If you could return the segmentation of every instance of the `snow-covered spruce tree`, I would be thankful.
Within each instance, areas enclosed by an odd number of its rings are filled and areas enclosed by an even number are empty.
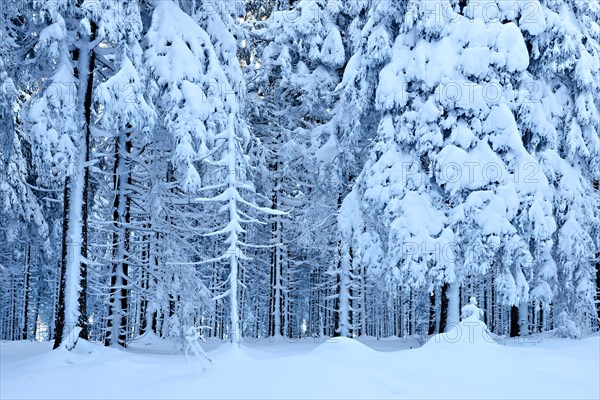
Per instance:
[[[550,196],[549,184],[543,175],[527,181],[528,166],[539,171],[539,161],[525,149],[512,109],[519,93],[516,89],[529,65],[529,56],[521,31],[514,23],[484,15],[481,7],[474,4],[463,9],[452,2],[413,2],[407,7],[387,65],[380,72],[375,106],[383,114],[371,154],[356,185],[369,239],[367,255],[383,253],[382,272],[390,287],[398,286],[442,294],[449,301],[445,319],[438,327],[458,323],[459,285],[482,286],[486,276],[498,277],[494,284],[495,300],[506,307],[517,306],[530,300],[524,272],[532,269],[529,244],[540,254],[540,269],[552,264],[547,244],[554,231],[551,205],[544,199]],[[530,226],[518,226],[517,219],[521,213],[527,213]],[[552,280],[552,276],[539,272],[540,279]],[[358,231],[354,239],[356,247],[363,233]],[[535,238],[527,228],[536,225]]]
[[[309,266],[304,262],[306,247],[314,247],[314,221],[331,214],[330,206],[335,206],[337,199],[320,197],[325,193],[315,187],[319,161],[316,157],[320,138],[313,142],[310,134],[314,128],[331,119],[332,115],[327,109],[332,103],[332,93],[339,80],[339,68],[345,64],[345,54],[339,26],[340,5],[325,1],[300,1],[291,10],[289,4],[283,4],[264,22],[257,21],[253,41],[256,46],[254,62],[246,69],[249,83],[249,109],[250,121],[261,148],[263,185],[270,198],[272,209],[290,212],[285,218],[274,216],[269,227],[273,246],[270,256],[271,292],[269,298],[269,336],[292,335],[289,310],[296,307],[298,291],[301,281],[293,278],[293,272],[319,267],[324,265]],[[335,262],[331,249],[322,247],[310,249],[311,258],[324,256],[322,262],[329,264]],[[323,221],[323,226],[332,227],[332,222]],[[333,242],[331,237],[324,242]]]
[[[531,54],[531,65],[529,69],[535,90],[531,95],[535,101],[525,103],[520,112],[519,121],[527,147],[539,153],[544,173],[552,184],[554,213],[557,226],[552,254],[556,262],[555,272],[558,282],[553,298],[554,309],[537,307],[532,323],[537,330],[557,327],[560,335],[577,337],[598,324],[594,305],[594,279],[598,272],[594,270],[593,260],[598,252],[599,217],[597,204],[599,200],[597,186],[600,169],[599,163],[600,145],[599,132],[600,128],[599,103],[593,94],[597,91],[600,77],[598,22],[600,6],[593,2],[560,1],[556,2],[541,2],[527,15],[522,11],[521,20],[530,21],[529,28],[522,22]],[[544,291],[536,287],[533,292]]]
[[[362,2],[349,2],[349,14],[352,19],[347,29],[348,47],[352,54],[344,70],[343,79],[336,89],[339,98],[334,109],[334,119],[322,129],[331,132],[336,139],[339,149],[339,163],[341,175],[350,187],[358,183],[353,180],[362,172],[371,142],[375,135],[382,113],[375,106],[374,98],[378,83],[380,70],[389,60],[394,37],[400,28],[406,4],[400,1],[384,1]],[[362,214],[357,208],[357,196],[351,193],[346,198],[340,212],[339,231],[342,243],[341,286],[342,291],[353,293],[342,296],[353,301],[353,307],[343,306],[350,309],[350,318],[357,322],[358,332],[366,332],[367,326],[366,315],[367,311],[366,292],[370,291],[369,295],[380,298],[374,303],[384,303],[390,300],[385,298],[386,294],[395,292],[381,290],[381,280],[377,273],[380,253],[379,240],[375,232],[367,232]],[[358,242],[351,244],[353,235],[360,238]],[[368,280],[368,274],[375,279]],[[371,265],[374,269],[367,273]],[[370,285],[369,280],[377,286]]]
[[[374,2],[365,19],[357,19],[353,28],[356,33],[354,53],[346,69],[340,90],[342,91],[341,102],[337,116],[340,122],[346,157],[354,155],[353,148],[370,139],[370,131],[377,131],[366,124],[377,125],[382,114],[380,110],[374,107],[375,90],[378,86],[379,72],[384,64],[389,62],[393,40],[399,29],[405,12],[398,2]],[[390,280],[391,275],[383,278],[381,266],[385,249],[385,236],[381,228],[389,225],[389,221],[379,220],[382,210],[373,203],[365,207],[370,195],[366,184],[376,187],[381,183],[400,179],[401,166],[405,164],[390,152],[384,155],[381,147],[386,147],[390,144],[382,145],[382,141],[394,141],[389,132],[383,132],[379,128],[378,142],[375,146],[382,162],[381,168],[372,165],[373,161],[368,161],[351,194],[345,199],[342,215],[345,221],[353,221],[353,224],[340,224],[344,241],[352,240],[354,264],[360,265],[377,281],[385,280],[385,287],[378,287],[395,296],[398,285]],[[388,175],[392,170],[397,171],[397,178],[391,180]],[[380,84],[387,87],[396,87],[389,80]],[[404,248],[399,245],[397,252],[404,252]],[[361,211],[363,207],[368,209],[366,215]],[[375,189],[373,195],[380,196]],[[389,262],[395,266],[397,260]],[[423,182],[415,182],[418,186]],[[372,222],[372,216],[377,216]]]
[[[110,330],[123,332],[124,324],[129,324],[127,330],[136,334],[144,334],[149,331],[159,336],[183,339],[184,329],[193,324],[199,310],[206,305],[206,292],[199,280],[195,265],[200,252],[195,248],[200,231],[198,224],[199,209],[192,204],[176,178],[172,155],[172,145],[177,142],[169,122],[194,125],[193,115],[178,112],[170,103],[173,99],[161,97],[169,90],[180,90],[177,86],[167,87],[160,76],[165,70],[156,71],[147,57],[156,45],[165,46],[163,39],[156,36],[150,37],[158,27],[160,1],[134,7],[130,27],[119,34],[121,39],[114,63],[123,65],[114,78],[114,83],[105,85],[99,96],[110,93],[113,87],[122,87],[120,98],[107,116],[120,118],[119,127],[112,130],[126,140],[117,153],[118,141],[109,145],[107,151],[112,152],[110,170],[123,170],[113,175],[115,179],[108,192],[123,188],[124,202],[120,199],[117,204],[122,210],[113,214],[117,208],[110,197],[109,214],[115,223],[116,234],[128,237],[129,250],[117,249],[119,242],[113,231],[114,253],[106,256],[113,268],[111,283],[114,300],[109,310],[110,316],[120,327],[111,324],[106,344],[116,343],[115,336],[110,334]],[[168,54],[179,69],[179,73],[186,74],[184,66]],[[117,282],[124,279],[129,282],[125,290],[117,291],[122,286]],[[123,250],[127,258],[126,266],[119,254]],[[128,276],[118,272],[126,267],[130,270]],[[139,41],[147,42],[148,47],[141,49]],[[188,102],[189,110],[197,106],[193,102]],[[167,19],[164,29],[175,20]]]
[[[0,334],[1,339],[29,339],[32,332],[30,320],[38,314],[40,289],[44,285],[39,283],[46,271],[39,266],[45,261],[51,262],[52,254],[50,250],[49,231],[43,203],[33,189],[36,178],[35,171],[32,167],[32,157],[22,124],[18,116],[22,103],[18,96],[19,91],[27,92],[28,86],[24,78],[28,71],[23,65],[20,55],[25,44],[23,38],[31,28],[26,15],[17,13],[14,5],[1,9],[0,14],[3,20],[0,24],[0,230],[0,268],[3,274],[2,295],[1,303],[4,311],[0,316],[4,328]]]
[[[31,221],[43,227],[41,238],[47,235],[47,229],[40,205],[27,182],[30,178],[31,157],[28,153],[28,144],[23,135],[22,127],[16,121],[18,111],[20,107],[16,85],[14,80],[8,76],[6,62],[11,59],[2,52],[0,63],[0,166],[0,218],[3,227],[0,232],[5,238],[4,243],[10,243],[19,236],[16,231],[19,225]],[[0,36],[5,32],[0,31]]]
[[[27,106],[26,117],[31,126],[31,140],[36,160],[53,163],[57,174],[65,176],[64,183],[61,281],[56,330],[55,349],[68,339],[68,333],[80,327],[82,337],[87,337],[87,247],[88,225],[88,193],[92,107],[92,94],[94,86],[95,48],[99,44],[97,22],[100,18],[101,8],[95,2],[78,2],[60,1],[41,4],[36,11],[45,27],[38,33],[38,42],[33,50],[39,60],[54,67],[47,81],[34,95]]]
[[[119,19],[107,19],[108,23],[100,25],[107,31],[104,48],[114,48],[112,54],[104,51],[103,58],[108,65],[116,68],[111,77],[97,87],[95,99],[98,108],[99,120],[97,126],[109,136],[108,144],[112,150],[112,183],[110,192],[103,194],[109,200],[113,225],[109,260],[111,264],[110,281],[110,299],[107,321],[106,345],[116,344],[125,347],[128,329],[128,311],[132,278],[130,274],[131,260],[136,260],[134,248],[131,242],[134,229],[143,227],[137,224],[140,213],[132,203],[134,197],[139,205],[140,197],[138,191],[142,187],[134,185],[134,180],[141,180],[135,173],[139,163],[143,163],[143,149],[149,145],[154,118],[154,112],[145,100],[145,83],[138,70],[143,68],[142,57],[142,50],[139,43],[142,37],[142,24],[138,1],[133,2],[112,2],[105,12]]]
[[[157,82],[155,103],[159,113],[159,122],[170,135],[173,149],[171,163],[178,186],[189,196],[189,201],[202,206],[202,222],[206,225],[204,237],[213,238],[218,253],[209,259],[199,260],[202,264],[225,265],[228,269],[227,280],[221,284],[228,288],[213,300],[229,298],[229,339],[234,342],[239,340],[239,282],[242,263],[248,260],[241,248],[248,245],[243,241],[244,223],[259,222],[251,215],[255,211],[273,212],[256,206],[252,199],[254,187],[247,179],[247,160],[244,149],[249,144],[249,133],[244,121],[242,77],[239,63],[235,62],[237,44],[231,32],[217,29],[227,26],[222,14],[207,15],[208,10],[200,8],[194,19],[169,0],[157,3],[153,16],[152,25],[147,35],[149,46],[145,54],[146,63]],[[206,30],[201,28],[198,21],[206,21]]]

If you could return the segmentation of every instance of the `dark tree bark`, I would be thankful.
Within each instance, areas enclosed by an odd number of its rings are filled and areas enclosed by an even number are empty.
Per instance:
[[[158,328],[158,312],[156,311],[155,310],[152,314],[152,318],[151,327],[152,331],[155,335],[159,335]],[[215,327],[216,329],[216,326]]]
[[[27,250],[25,270],[24,296],[23,328],[21,338],[21,340],[27,340],[28,338],[29,301],[30,287],[30,281],[31,259],[31,245],[28,241],[27,246]]]
[[[598,329],[600,329],[600,251],[596,255],[596,299],[597,319]],[[595,179],[593,182],[593,186],[596,192],[600,192],[600,179]]]
[[[110,303],[106,335],[104,345],[109,346],[115,343],[122,347],[126,347],[128,300],[128,279],[129,269],[128,258],[130,243],[130,232],[129,225],[131,221],[131,196],[126,194],[125,185],[132,186],[131,172],[126,165],[126,154],[130,154],[132,145],[128,137],[130,131],[122,133],[116,140],[115,145],[113,175],[113,189],[115,193],[113,205],[113,235],[112,239],[113,253],[113,264],[110,285]],[[128,131],[132,126],[128,126]]]
[[[129,295],[128,285],[129,283],[129,263],[130,241],[130,228],[129,228],[131,220],[131,196],[126,194],[125,214],[124,245],[124,259],[122,265],[122,272],[120,293],[121,309],[121,316],[119,334],[119,345],[126,347],[128,305]],[[132,187],[132,178],[130,169],[127,168],[127,183],[128,187]],[[125,144],[127,154],[130,154],[132,149],[132,144],[130,140],[127,140]]]
[[[282,228],[282,224],[279,216],[273,216],[271,226],[271,237],[275,245],[271,250],[271,275],[270,279],[271,283],[269,302],[270,307],[269,322],[269,336],[282,336],[289,333],[284,332],[284,313],[284,302],[282,288],[283,258],[283,254],[281,246],[283,245]],[[272,177],[273,191],[271,198],[271,209],[276,211],[280,208],[279,201],[279,194],[281,191],[280,173],[283,165],[276,154],[269,163],[268,167]],[[281,143],[282,139],[281,132],[278,132],[274,142]]]
[[[275,333],[274,312],[275,308],[274,297],[275,277],[276,259],[275,251],[272,251],[271,254],[270,283],[269,307],[268,324],[268,336],[273,337]]]
[[[138,331],[139,335],[144,335],[147,330],[147,311],[148,305],[147,296],[147,292],[149,281],[149,275],[143,267],[141,270],[141,290],[139,302],[139,315],[140,323]],[[144,265],[147,260],[150,265],[149,258],[150,251],[149,248],[149,244],[145,247],[142,253],[142,262]],[[149,243],[149,236],[145,236],[145,240]]]
[[[341,283],[340,274],[337,274],[336,276],[335,295],[333,309],[335,314],[333,315],[334,319],[333,333],[332,337],[336,337],[340,336],[340,317],[339,319],[340,311],[339,313],[340,307],[340,298],[339,300],[340,292],[340,287]],[[338,270],[341,270],[341,265],[338,265]],[[340,263],[341,261],[337,262]]]
[[[17,307],[17,281],[14,274],[11,274],[11,292],[12,290],[11,297],[12,301],[11,314],[11,325],[10,336],[11,340],[18,340],[20,332],[18,328]]]
[[[520,332],[519,325],[519,310],[517,306],[513,306],[511,307],[510,320],[510,337],[515,337],[519,336]]]
[[[446,325],[448,313],[448,302],[447,291],[450,284],[446,283],[442,286],[440,298],[440,326],[439,333],[442,333],[446,331]]]
[[[38,289],[36,296],[35,305],[36,303],[35,310],[33,321],[34,321],[32,333],[32,337],[34,340],[37,339],[38,333],[38,325],[37,321],[38,321],[41,303],[41,294],[39,290]]]
[[[408,305],[408,314],[409,316],[408,321],[409,335],[413,335],[415,333],[414,330],[414,326],[413,322],[414,320],[413,289],[409,287],[408,300],[409,304]]]
[[[597,321],[598,327],[600,330],[600,254],[599,252],[596,256],[596,299],[597,317]]]
[[[435,291],[429,294],[430,305],[429,306],[429,324],[428,335],[432,335],[436,333],[436,300]]]
[[[66,272],[66,268],[68,260],[67,242],[69,218],[70,196],[70,177],[66,176],[64,184],[63,199],[63,217],[62,226],[61,249],[60,280],[58,302],[54,333],[55,337],[53,349],[57,349],[61,345],[64,332],[65,316],[65,306]]]
[[[340,318],[341,314],[340,309],[341,279],[340,275],[342,270],[342,245],[341,240],[338,239],[337,244],[337,254],[338,258],[337,265],[337,271],[340,271],[336,276],[335,293],[334,304],[333,309],[335,314],[333,315],[334,319],[333,336],[335,337],[340,336]],[[337,206],[338,214],[341,208],[343,202],[342,193],[338,193]]]
[[[355,323],[355,302],[354,300],[356,295],[354,285],[350,285],[348,289],[349,295],[349,301],[348,299],[349,305],[348,315],[349,321],[349,334],[351,338],[356,332],[353,330],[357,329],[357,325],[359,325]],[[352,245],[350,245],[348,250],[349,256],[349,261],[351,267],[353,264],[354,254]]]
[[[489,301],[490,302],[491,314],[489,317],[489,330],[493,332],[497,331],[496,330],[496,324],[495,319],[496,315],[495,302],[495,296],[494,279],[493,274],[490,279],[491,295]]]

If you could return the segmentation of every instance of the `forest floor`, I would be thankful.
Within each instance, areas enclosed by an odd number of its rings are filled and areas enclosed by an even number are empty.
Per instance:
[[[600,338],[598,334],[576,341],[543,335],[514,340],[502,340],[501,344],[479,338],[479,332],[475,329],[464,335],[433,336],[422,348],[416,340],[362,338],[357,341],[348,339],[314,340],[270,340],[244,341],[239,348],[213,340],[203,344],[213,364],[202,363],[199,359],[182,355],[180,347],[171,342],[147,336],[136,341],[126,350],[105,348],[98,344],[84,342],[71,352],[65,350],[51,351],[51,343],[23,342],[0,343],[0,399],[85,399],[134,398],[138,399],[231,398],[295,398],[415,398],[482,399],[486,398],[553,399],[600,399]]]

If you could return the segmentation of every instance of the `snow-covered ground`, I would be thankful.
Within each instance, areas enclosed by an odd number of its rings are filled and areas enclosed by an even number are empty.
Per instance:
[[[286,341],[282,339],[243,342],[239,350],[215,341],[203,345],[214,362],[202,372],[201,361],[183,355],[169,342],[150,337],[143,338],[124,351],[91,344],[79,347],[78,351],[51,351],[50,343],[1,343],[0,398],[54,398],[66,399],[105,398],[296,398],[479,398],[600,399],[600,337],[596,335],[577,341],[541,336],[496,344],[477,326],[466,321],[461,324],[461,332],[453,331],[443,336],[435,336],[419,349],[416,340],[363,338],[359,341],[348,339]]]

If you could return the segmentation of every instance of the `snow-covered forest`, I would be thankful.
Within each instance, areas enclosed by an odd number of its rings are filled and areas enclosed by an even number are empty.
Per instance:
[[[0,9],[0,341],[52,341],[54,348],[72,348],[77,337],[121,349],[148,335],[183,342],[193,326],[205,337],[236,343],[266,338],[421,338],[446,332],[460,323],[460,311],[474,296],[493,337],[512,337],[551,332],[554,336],[580,339],[598,330],[600,311],[600,2],[571,0],[2,0]]]

